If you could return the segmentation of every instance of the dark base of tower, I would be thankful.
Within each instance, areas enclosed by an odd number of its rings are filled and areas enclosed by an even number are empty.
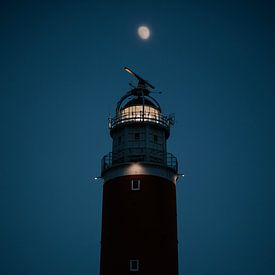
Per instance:
[[[119,177],[104,183],[102,223],[101,256],[100,271],[100,275],[111,275],[137,274],[150,275],[154,274],[169,275],[178,275],[177,223],[176,212],[176,199],[175,184],[163,178],[154,176],[144,175],[129,176]],[[140,186],[133,191],[132,180],[140,180]]]

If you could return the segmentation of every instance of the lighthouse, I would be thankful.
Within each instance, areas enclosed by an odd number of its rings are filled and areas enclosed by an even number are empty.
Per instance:
[[[112,141],[112,151],[102,158],[101,176],[103,184],[102,230],[101,237],[100,275],[123,275],[130,274],[151,275],[155,274],[166,275],[178,275],[178,252],[176,198],[176,184],[178,177],[178,163],[176,157],[167,152],[167,143],[170,133],[170,128],[174,123],[174,116],[168,116],[162,113],[161,106],[151,95],[154,86],[125,66],[126,71],[136,78],[138,83],[118,101],[114,116],[109,118],[109,128]]]

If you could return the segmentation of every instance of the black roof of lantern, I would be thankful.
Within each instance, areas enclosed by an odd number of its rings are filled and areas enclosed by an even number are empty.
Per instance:
[[[134,106],[138,106],[142,105],[152,107],[159,110],[160,112],[160,109],[158,105],[147,98],[138,97],[131,99],[121,108],[124,109],[128,107]]]

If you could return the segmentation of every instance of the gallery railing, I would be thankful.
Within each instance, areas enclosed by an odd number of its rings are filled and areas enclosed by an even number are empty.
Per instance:
[[[178,169],[178,165],[177,158],[173,154],[153,149],[143,148],[128,148],[128,149],[121,151],[115,153],[111,152],[106,155],[102,158],[102,164],[101,171],[103,172],[107,169],[119,164],[131,162],[146,162],[161,165],[172,169],[177,173]]]
[[[132,122],[149,122],[158,124],[167,128],[170,126],[172,121],[170,117],[165,116],[160,113],[155,114],[157,113],[145,112],[140,111],[138,112],[132,112],[122,113],[114,117],[109,119],[109,128],[111,129],[119,125],[120,124]]]

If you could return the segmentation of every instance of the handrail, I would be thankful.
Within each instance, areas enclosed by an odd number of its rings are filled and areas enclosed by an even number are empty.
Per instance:
[[[116,165],[124,163],[133,162],[147,162],[164,166],[172,169],[177,173],[178,169],[178,165],[177,158],[173,154],[153,149],[147,148],[129,148],[115,153],[111,152],[105,155],[102,159],[102,166],[101,168],[102,172]]]
[[[156,114],[156,113],[145,112],[139,111],[138,112],[134,111],[117,115],[114,117],[109,119],[109,128],[111,129],[115,127],[120,124],[132,122],[149,122],[158,124],[165,127],[165,128],[169,128],[170,124],[170,119],[166,116],[165,116],[160,113]]]

